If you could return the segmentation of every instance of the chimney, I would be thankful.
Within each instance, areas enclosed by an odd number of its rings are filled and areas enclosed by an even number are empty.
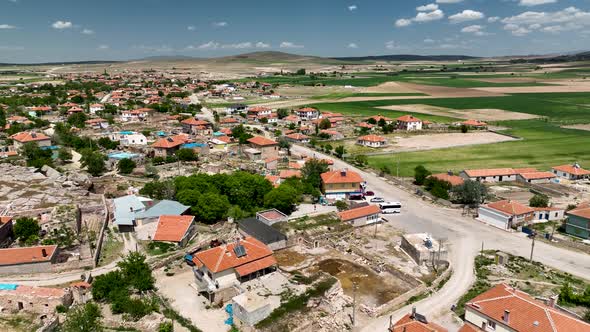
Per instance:
[[[43,257],[47,257],[47,255],[48,257],[47,252],[45,248],[42,248],[41,252],[42,250],[42,255]]]
[[[454,175],[452,170],[448,170],[447,173],[449,176],[453,176]]]
[[[412,313],[411,318],[414,319],[416,314],[416,308],[414,305],[412,308]]]
[[[347,172],[347,168],[342,168],[341,171],[340,170],[342,176],[346,176]]]
[[[549,297],[549,299],[547,305],[552,308],[554,308],[558,301],[559,294],[556,294],[556,295]]]
[[[507,324],[509,324],[510,320],[509,321],[510,317],[510,311],[506,309],[505,311],[504,309],[503,321]]]

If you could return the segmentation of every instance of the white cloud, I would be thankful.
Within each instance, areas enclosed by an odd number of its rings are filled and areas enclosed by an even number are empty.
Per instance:
[[[475,20],[483,19],[486,16],[481,12],[468,9],[467,10],[463,10],[462,12],[449,16],[449,20],[453,23],[458,23]]]
[[[304,45],[299,45],[292,42],[283,41],[280,45],[280,48],[289,48],[293,49],[298,48],[304,48]]]
[[[256,48],[270,48],[271,46],[270,44],[262,42],[257,42],[255,45]]]
[[[58,20],[52,24],[52,27],[55,29],[68,29],[73,27],[73,26],[72,22],[68,21],[64,21]]]
[[[569,7],[562,10],[554,12],[541,12],[529,11],[510,17],[502,19],[502,23],[504,23],[504,29],[511,31],[514,35],[521,36],[528,34],[533,30],[537,30],[549,33],[558,33],[564,31],[580,30],[586,27],[590,26],[590,12],[586,12],[574,7]]]
[[[4,45],[0,45],[0,50],[3,51],[20,51],[24,50],[24,47],[22,46],[16,46]]]
[[[416,8],[417,11],[433,11],[439,9],[439,7],[437,4],[433,3],[430,4],[424,5],[423,5]]]
[[[167,45],[152,46],[148,45],[134,45],[136,46],[132,46],[132,48],[138,49],[148,53],[170,53],[175,51],[173,48]]]
[[[426,22],[438,20],[444,18],[444,13],[442,10],[438,9],[431,12],[421,12],[417,14],[413,21],[418,22]]]
[[[224,21],[220,21],[222,22],[215,22],[214,21],[213,26],[218,27],[224,27],[228,26],[228,23]]]
[[[5,24],[0,24],[0,30],[5,29],[16,29],[16,26]]]
[[[436,0],[436,3],[443,4],[450,4],[459,3],[463,1],[464,0]]]
[[[110,46],[108,45],[102,44],[104,45],[100,45],[96,48],[99,50],[106,50],[110,49]]]
[[[213,41],[209,41],[209,42],[202,44],[196,47],[196,48],[201,50],[216,49],[220,47],[220,44],[216,42]]]
[[[81,32],[82,34],[91,35],[95,33],[93,30],[89,29],[83,29]]]
[[[195,31],[196,29],[196,27],[194,26],[187,26],[187,30],[190,31]]]
[[[349,11],[354,11],[358,9],[357,5],[351,5],[347,7]]]
[[[398,27],[404,27],[408,26],[412,24],[412,20],[410,19],[398,19],[397,21],[396,19],[395,26]]]
[[[558,1],[556,0],[520,0],[519,5],[522,6],[536,6],[546,4],[555,3]]]
[[[357,49],[358,47],[359,46],[355,43],[349,43],[347,46],[347,48]]]
[[[387,41],[385,44],[385,48],[389,50],[391,50],[403,48],[402,46],[396,44],[395,41],[391,40],[392,41]]]
[[[468,33],[472,34],[476,36],[484,36],[489,35],[489,33],[484,31],[485,27],[480,25],[473,25],[469,26],[462,28],[461,32],[464,33]]]
[[[425,43],[433,43],[436,41],[430,38],[427,38],[422,41]]]
[[[486,20],[490,23],[493,23],[499,21],[500,19],[500,17],[496,16],[492,17],[490,17]]]

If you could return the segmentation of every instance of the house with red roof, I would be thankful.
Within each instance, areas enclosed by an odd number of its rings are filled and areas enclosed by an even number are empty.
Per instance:
[[[176,136],[171,136],[158,139],[155,143],[151,146],[154,152],[154,156],[158,157],[162,157],[164,158],[168,156],[172,156],[180,149],[181,145],[185,143],[190,139],[185,135],[174,135]]]
[[[452,172],[447,172],[449,173],[444,173],[432,174],[430,177],[437,179],[441,181],[445,181],[451,184],[452,187],[458,186],[463,184],[464,183],[464,179],[462,177],[455,175],[454,176]]]
[[[13,231],[13,218],[10,216],[0,216],[0,246],[5,247],[5,245],[10,244],[11,241],[12,243]]]
[[[422,126],[423,124],[422,120],[421,120],[417,118],[412,115],[403,115],[405,116],[398,117],[396,120],[398,129],[407,130],[407,131],[422,130]]]
[[[174,243],[181,247],[185,246],[190,239],[196,232],[196,228],[194,220],[194,216],[182,215],[161,215],[158,220],[157,227],[152,240],[162,242],[169,242]]]
[[[511,168],[497,168],[493,169],[476,169],[464,170],[458,175],[467,180],[483,182],[495,182],[512,181],[516,181],[517,171]]]
[[[350,171],[345,168],[340,170],[326,172],[321,174],[322,186],[322,190],[327,199],[340,200],[345,199],[351,195],[357,195],[362,194],[362,190],[361,183],[364,182],[363,178],[357,173],[353,171]]]
[[[477,296],[465,304],[465,319],[467,327],[463,327],[460,331],[527,332],[583,332],[590,331],[590,324],[557,307],[555,297],[542,301],[524,292],[505,284],[498,284],[487,291]]]
[[[51,146],[51,138],[42,133],[40,133],[33,131],[28,131],[24,132],[20,132],[9,137],[13,140],[14,149],[17,151],[25,144],[30,142],[34,142],[40,147]]]
[[[261,154],[261,158],[265,159],[267,158],[274,157],[278,156],[279,146],[278,142],[261,136],[255,136],[247,140],[249,143],[252,149],[258,150]]]
[[[100,118],[93,118],[95,119],[90,119],[85,121],[85,124],[89,127],[95,129],[104,129],[109,127],[109,124],[107,120]]]
[[[532,184],[541,183],[548,183],[552,180],[556,178],[557,176],[551,172],[543,171],[534,171],[532,172],[521,172],[517,173],[516,177],[516,181],[526,183],[534,183]]]
[[[51,271],[52,265],[56,263],[58,254],[58,249],[57,245],[48,245],[44,246],[38,246],[0,249],[0,274],[18,274],[41,273]]]
[[[590,177],[590,171],[582,168],[578,163],[575,163],[571,165],[564,165],[556,166],[552,167],[552,172],[559,177],[569,180],[576,180],[585,179]]]
[[[74,302],[71,288],[61,288],[39,287],[16,284],[10,284],[6,284],[0,290],[0,307],[3,313],[13,313],[26,312],[45,316],[54,315],[58,306],[68,307]]]
[[[407,314],[388,328],[388,332],[448,332],[448,330],[437,324],[429,321],[425,316],[417,313],[415,307],[414,307],[411,314]]]
[[[366,205],[339,212],[338,211],[338,216],[342,222],[346,222],[350,224],[354,227],[359,227],[368,225],[379,222],[381,220],[380,215],[381,211],[378,205]]]
[[[182,129],[183,127],[183,132],[194,135],[210,135],[213,127],[212,124],[207,121],[197,119],[193,117],[181,121]]]
[[[565,227],[566,233],[581,238],[586,239],[590,239],[590,203],[584,203],[579,205],[574,209],[571,210],[566,213],[567,217]]]
[[[100,112],[104,110],[104,105],[97,103],[93,104],[92,103],[89,107],[89,110],[90,114],[95,114],[96,112]]]
[[[192,261],[195,265],[193,269],[197,286],[200,292],[205,294],[211,302],[219,302],[238,294],[237,293],[226,291],[229,288],[242,282],[250,280],[274,271],[276,267],[277,263],[272,251],[268,246],[253,237],[248,236],[242,239],[206,250],[200,251],[194,254]]]
[[[383,115],[374,115],[376,116],[372,116],[366,119],[367,122],[373,122],[376,124],[378,124],[381,120],[385,121],[386,124],[392,124],[394,120],[390,118],[382,116]]]
[[[304,144],[309,143],[310,139],[310,137],[306,135],[299,133],[290,133],[292,134],[285,135],[286,139],[293,142],[298,143]]]
[[[308,120],[306,121],[314,120],[320,118],[320,113],[318,109],[313,108],[309,107],[304,107],[306,108],[301,108],[295,111],[295,112],[300,119],[304,120]]]
[[[461,122],[461,124],[471,128],[481,129],[487,127],[487,123],[478,120],[470,119],[463,122]]]
[[[377,135],[371,134],[372,135],[367,135],[358,137],[357,140],[356,144],[363,146],[374,148],[381,148],[386,146],[387,144],[387,140],[385,137]]]
[[[484,205],[479,207],[477,219],[492,226],[505,230],[509,230],[514,227],[525,224],[534,220],[534,210],[530,207],[513,200],[502,200]]]
[[[121,114],[120,118],[122,122],[124,122],[145,121],[153,110],[154,109],[146,108],[142,108],[138,109],[125,111],[122,111]]]

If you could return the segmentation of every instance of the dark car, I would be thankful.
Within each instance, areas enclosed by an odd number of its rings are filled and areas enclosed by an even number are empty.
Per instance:
[[[351,194],[353,195],[349,195],[349,200],[363,200],[366,198],[361,194]]]
[[[376,194],[372,191],[367,191],[363,194],[366,196],[373,196]]]

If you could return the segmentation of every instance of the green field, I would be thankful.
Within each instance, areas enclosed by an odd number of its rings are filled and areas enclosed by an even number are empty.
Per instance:
[[[400,176],[412,176],[414,168],[418,165],[423,165],[432,172],[460,171],[464,169],[479,168],[508,167],[536,167],[542,170],[549,170],[551,166],[563,164],[570,164],[577,161],[586,166],[590,163],[590,132],[578,130],[564,129],[554,124],[539,120],[528,120],[524,121],[514,121],[502,123],[512,128],[506,132],[523,138],[523,140],[476,146],[403,153],[392,155],[370,156],[369,164],[379,170],[383,166],[389,166],[391,170],[395,170],[398,157],[400,161]]]
[[[565,124],[590,123],[590,93],[546,93],[544,94],[517,94],[501,97],[459,98],[369,101],[345,103],[320,103],[312,105],[321,110],[339,112],[344,114],[366,116],[380,114],[393,118],[408,113],[374,108],[380,106],[411,104],[424,104],[461,110],[462,109],[493,108],[544,116],[544,119],[496,122],[495,124],[509,128],[506,133],[522,138],[522,140],[483,145],[374,156],[369,157],[369,164],[376,169],[387,166],[394,170],[399,156],[400,162],[400,175],[407,176],[413,175],[413,168],[421,164],[433,172],[458,171],[471,168],[520,167],[530,166],[545,170],[555,165],[572,163],[577,161],[590,168],[590,132],[586,131],[560,128]],[[455,119],[415,113],[414,115],[425,120],[448,123]]]

